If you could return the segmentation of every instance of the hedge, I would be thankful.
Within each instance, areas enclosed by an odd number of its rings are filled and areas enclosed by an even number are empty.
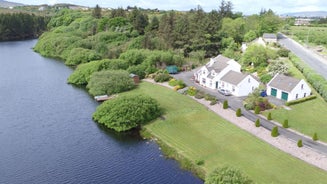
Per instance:
[[[319,74],[308,66],[308,65],[304,63],[297,57],[293,54],[290,54],[289,57],[292,62],[297,69],[300,70],[307,80],[313,87],[322,97],[326,102],[327,100],[327,81],[323,76]]]
[[[315,95],[311,95],[297,100],[290,101],[285,103],[286,106],[289,106],[305,102],[306,101],[307,101],[311,100],[316,99],[317,96]]]

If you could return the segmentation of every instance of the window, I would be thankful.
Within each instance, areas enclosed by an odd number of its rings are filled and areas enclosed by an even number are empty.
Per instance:
[[[298,99],[298,94],[296,94],[296,99]]]
[[[304,84],[302,84],[301,87],[302,91],[304,87]]]
[[[235,92],[235,86],[232,86],[232,91]]]
[[[306,97],[306,93],[304,93],[304,97]]]
[[[202,80],[203,85],[204,84],[206,83],[206,79],[204,77]]]
[[[248,77],[248,83],[252,82],[251,81],[250,77],[249,79]]]

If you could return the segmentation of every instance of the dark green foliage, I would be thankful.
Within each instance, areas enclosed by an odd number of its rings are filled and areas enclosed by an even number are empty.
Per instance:
[[[109,100],[103,103],[98,107],[93,115],[93,119],[99,123],[103,124],[109,128],[119,132],[126,131],[144,124],[149,122],[155,119],[160,116],[162,112],[157,101],[148,96],[138,95],[127,96],[119,97]]]
[[[227,109],[228,107],[228,101],[226,99],[223,103],[223,109]]]
[[[236,116],[238,117],[242,116],[242,113],[240,108],[239,107],[236,111]]]
[[[260,81],[265,84],[267,84],[273,77],[273,76],[267,73],[260,76]]]
[[[195,87],[192,86],[188,88],[187,93],[187,94],[191,96],[195,96],[196,95],[198,91]]]
[[[269,112],[267,118],[267,120],[272,120],[272,117],[271,112]]]
[[[203,165],[204,165],[205,161],[204,163],[204,160],[197,160],[195,161],[196,165],[200,165],[198,166]]]
[[[269,99],[260,96],[261,88],[257,88],[255,91],[248,95],[248,97],[243,101],[245,109],[250,110],[255,110],[255,114],[256,112],[256,108],[259,107],[259,112],[262,111],[273,108],[272,107],[272,106],[268,100]]]
[[[205,97],[204,95],[205,100],[210,101],[212,101],[217,100],[215,96],[209,94],[205,94]]]
[[[297,100],[295,100],[289,101],[284,104],[288,106],[289,106],[305,102],[311,100],[315,99],[318,97],[315,95],[311,95]]]
[[[255,114],[259,114],[260,112],[260,107],[259,106],[255,106],[255,112],[254,110]]]
[[[94,60],[98,60],[101,59],[101,56],[95,51],[87,49],[81,48],[75,48],[73,49],[72,49],[65,63],[66,65],[70,66],[74,66],[82,63],[86,63]]]
[[[278,50],[277,53],[280,57],[288,57],[288,56],[290,52],[289,50],[285,48],[282,48]]]
[[[254,44],[254,45],[249,46],[246,51],[243,55],[241,59],[243,68],[244,67],[254,67],[254,69],[257,69],[259,67],[264,67],[268,66],[268,60],[271,59],[275,59],[277,58],[277,54],[276,51],[270,49],[263,46]]]
[[[312,140],[317,141],[318,139],[318,137],[316,131],[313,135]]]
[[[41,16],[37,16],[33,14],[19,13],[15,13],[11,14],[7,13],[9,14],[1,14],[0,17],[0,41],[17,40],[25,39],[34,38],[38,37],[42,32],[46,31],[49,18],[47,17]]]
[[[297,146],[299,147],[303,147],[303,144],[301,138],[299,141],[298,139]]]
[[[115,60],[103,59],[105,60],[92,61],[88,63],[78,65],[78,66],[74,71],[69,77],[68,79],[68,83],[79,85],[87,85],[90,79],[90,76],[95,72],[103,70],[120,70],[120,69],[124,70],[128,67],[127,63],[123,60],[113,59]]]
[[[251,184],[254,182],[238,170],[230,167],[221,167],[223,168],[218,168],[216,169],[207,176],[205,180],[205,184]]]
[[[283,128],[289,128],[288,120],[286,120],[288,119],[284,120],[283,124]]]
[[[214,100],[210,100],[210,105],[214,105],[218,103],[217,99],[212,99]]]
[[[277,137],[279,135],[278,128],[276,125],[272,130],[271,133],[272,138],[273,137]]]
[[[109,95],[126,91],[130,90],[136,87],[133,81],[130,77],[128,72],[121,70],[107,70],[105,71],[101,71],[93,73],[87,86],[87,89],[89,89],[89,93],[94,96],[99,95],[105,95],[105,94]]]
[[[255,126],[258,127],[260,127],[260,120],[258,118],[255,122]]]

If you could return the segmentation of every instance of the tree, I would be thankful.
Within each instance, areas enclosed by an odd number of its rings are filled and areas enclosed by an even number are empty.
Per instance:
[[[272,138],[273,137],[277,137],[279,135],[278,128],[276,125],[272,130],[271,133]]]
[[[276,60],[278,61],[274,61],[270,62],[270,63],[267,69],[268,69],[268,74],[272,76],[274,76],[279,73],[279,74],[283,74],[287,75],[289,72],[289,67],[286,63],[281,60]]]
[[[260,112],[260,107],[259,106],[255,106],[255,114],[259,114]]]
[[[245,43],[246,42],[250,42],[257,38],[257,35],[255,31],[253,30],[248,31],[246,34],[245,32],[244,38]]]
[[[258,118],[255,122],[255,126],[258,127],[260,127],[260,120]]]
[[[207,176],[205,180],[205,184],[251,184],[254,182],[251,180],[246,176],[242,174],[239,170],[229,167],[224,167],[222,168],[218,168],[216,169]]]
[[[105,94],[109,95],[126,91],[133,89],[135,85],[133,81],[130,77],[128,72],[123,70],[107,70],[105,71],[101,71],[93,73],[87,86],[87,89],[89,89],[89,93],[94,96],[99,95],[105,95]]]
[[[259,67],[264,67],[268,66],[268,59],[270,59],[266,48],[260,45],[254,44],[249,46],[241,59],[243,66],[247,67],[248,66],[252,66],[255,68]]]
[[[221,19],[226,17],[231,18],[232,18],[233,14],[232,9],[233,9],[233,5],[231,1],[224,2],[226,1],[224,0],[222,0],[219,7],[218,12],[219,16]]]
[[[262,35],[264,33],[276,33],[281,26],[282,25],[282,21],[273,11],[269,9],[268,11],[263,10],[260,14],[260,26],[259,31],[260,29],[260,35]]]
[[[267,117],[267,120],[272,120],[272,116],[270,111]]]
[[[97,4],[95,8],[94,8],[92,12],[92,16],[97,19],[100,19],[102,16],[101,10],[102,11],[101,7]]]
[[[104,125],[118,132],[130,130],[131,129],[140,126],[153,120],[160,116],[162,112],[157,101],[150,97],[142,95],[131,95],[125,96],[115,98],[107,101],[103,103],[98,107],[93,115],[93,119],[99,123]]]
[[[315,132],[312,138],[314,141],[317,141],[318,139],[317,133]]]

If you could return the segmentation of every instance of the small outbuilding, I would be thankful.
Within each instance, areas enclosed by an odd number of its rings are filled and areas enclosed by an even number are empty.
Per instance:
[[[171,66],[167,66],[166,69],[167,70],[169,74],[177,74],[178,72],[178,67],[175,65],[169,65]]]
[[[276,74],[272,79],[267,85],[267,94],[286,101],[290,101],[299,99],[311,95],[311,89],[307,83],[302,79],[298,79],[280,74]]]
[[[270,43],[277,43],[277,38],[276,34],[268,33],[264,33],[262,38],[263,38],[264,41],[269,44]]]
[[[135,83],[136,85],[140,83],[140,79],[138,75],[131,73],[130,76],[133,80],[134,81],[134,85]]]

